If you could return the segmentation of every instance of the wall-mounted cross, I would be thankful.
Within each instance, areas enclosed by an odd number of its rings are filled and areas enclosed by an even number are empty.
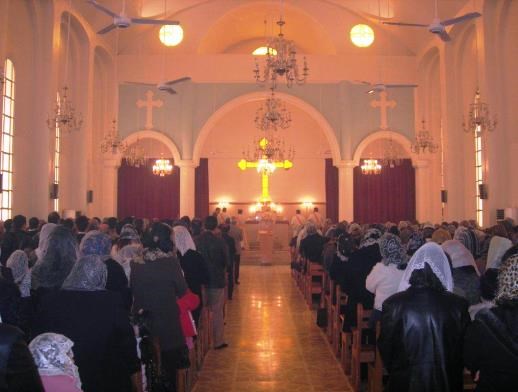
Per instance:
[[[388,129],[387,111],[387,107],[393,109],[396,105],[396,100],[387,100],[387,91],[380,91],[379,94],[380,101],[372,100],[370,103],[371,107],[376,108],[380,107],[380,129]]]
[[[146,118],[145,129],[153,129],[153,107],[159,108],[163,106],[163,101],[159,99],[155,101],[153,99],[154,91],[148,90],[145,95],[146,95],[146,100],[140,100],[142,99],[137,100],[136,105],[139,109],[146,107]]]

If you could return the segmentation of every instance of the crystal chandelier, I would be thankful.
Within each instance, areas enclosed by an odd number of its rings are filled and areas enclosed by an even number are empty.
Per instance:
[[[463,128],[465,132],[472,132],[483,133],[487,131],[491,132],[495,130],[497,123],[497,119],[494,115],[492,120],[490,117],[489,106],[481,100],[480,92],[478,87],[475,94],[474,102],[469,105],[468,122],[463,121]]]
[[[286,129],[291,125],[291,113],[287,110],[283,101],[275,97],[274,89],[271,89],[271,94],[256,112],[256,116],[254,121],[257,128],[263,131],[278,130],[279,128]]]
[[[165,159],[161,158],[157,159],[153,165],[152,170],[153,174],[162,177],[172,174],[173,169],[173,165],[171,164],[169,159]]]
[[[377,175],[381,173],[382,167],[378,162],[378,160],[374,159],[366,159],[361,166],[361,170],[362,174],[367,175]]]
[[[411,151],[417,154],[424,153],[427,151],[430,153],[435,153],[438,149],[438,145],[434,142],[433,137],[430,132],[426,130],[425,124],[425,120],[423,118],[422,123],[422,127],[420,131],[418,131],[411,145]]]
[[[78,131],[81,127],[83,123],[82,113],[75,114],[77,113],[68,96],[68,87],[64,86],[62,89],[62,93],[55,106],[53,115],[48,117],[47,122],[48,127],[51,131],[57,127],[62,131],[70,133],[73,131]]]
[[[260,172],[264,170],[269,174],[275,170],[275,162],[292,161],[296,152],[293,147],[286,147],[284,140],[270,133],[268,136],[260,137],[254,140],[252,150],[243,151],[243,158],[247,161],[258,161],[257,171]]]
[[[123,153],[126,151],[127,147],[125,143],[123,143],[118,134],[117,129],[117,122],[114,118],[112,121],[112,128],[103,138],[101,142],[100,147],[102,153],[110,153],[114,154]]]
[[[383,157],[380,161],[381,165],[386,167],[393,168],[400,165],[402,161],[402,159],[399,153],[397,145],[393,142],[392,138],[389,138],[384,145]]]
[[[305,83],[307,78],[309,69],[305,57],[303,62],[302,75],[300,73],[296,57],[296,50],[294,42],[290,40],[286,40],[282,30],[285,22],[281,17],[277,24],[279,27],[279,35],[270,39],[267,44],[266,57],[266,63],[261,76],[261,73],[257,59],[255,61],[255,66],[254,73],[256,81],[260,86],[270,82],[270,88],[275,89],[277,85],[277,79],[285,77],[287,87],[292,87],[294,83],[300,85]]]
[[[143,147],[139,144],[139,140],[137,139],[136,143],[128,147],[127,148],[124,154],[124,159],[127,165],[138,168],[142,166],[145,166],[146,162],[146,156]]]

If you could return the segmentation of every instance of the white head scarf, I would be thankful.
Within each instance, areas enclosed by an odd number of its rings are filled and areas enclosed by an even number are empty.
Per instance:
[[[452,268],[458,268],[466,266],[473,266],[480,277],[480,273],[473,257],[471,253],[460,241],[456,240],[449,240],[444,242],[441,246],[444,252],[449,255],[452,263]]]
[[[453,280],[448,260],[444,252],[440,246],[433,242],[428,242],[417,250],[410,260],[399,285],[398,292],[404,291],[410,287],[409,281],[413,271],[416,270],[424,269],[425,263],[428,264],[436,276],[447,290],[451,292],[453,289]]]
[[[8,259],[6,265],[11,270],[14,282],[19,286],[22,298],[28,297],[30,296],[31,278],[31,274],[30,272],[28,258],[25,252],[21,250],[15,250]]]
[[[142,245],[136,244],[130,244],[125,246],[116,252],[114,258],[122,267],[127,277],[129,283],[131,272],[131,261],[139,264],[144,264],[143,255],[143,249]]]
[[[495,268],[495,269],[499,268],[502,262],[502,258],[505,253],[508,249],[512,247],[512,243],[509,239],[502,237],[498,236],[494,236],[490,242],[488,253],[486,266],[486,270],[491,268]]]
[[[173,240],[176,247],[182,256],[189,250],[195,251],[196,247],[193,240],[191,235],[187,229],[183,226],[181,225],[173,227],[173,232],[174,238]]]
[[[65,375],[73,378],[78,389],[81,390],[81,384],[78,369],[73,360],[73,355],[72,348],[74,344],[72,341],[63,335],[52,333],[44,333],[35,337],[29,345],[29,349],[33,357],[39,373],[42,376],[60,376]]]
[[[39,239],[38,248],[35,249],[36,257],[37,255],[37,260],[41,260],[45,255],[47,251],[48,247],[50,234],[57,225],[53,223],[48,223],[44,225],[43,225],[40,231],[39,235]]]

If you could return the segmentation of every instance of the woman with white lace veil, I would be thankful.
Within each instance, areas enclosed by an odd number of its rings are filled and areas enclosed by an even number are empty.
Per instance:
[[[430,392],[435,391],[461,391],[463,387],[463,369],[462,346],[463,336],[469,323],[468,304],[466,300],[452,293],[453,287],[453,280],[447,257],[439,245],[430,241],[418,249],[409,262],[399,286],[399,292],[385,300],[382,313],[381,332],[378,342],[378,347],[385,366],[389,373],[388,391]]]
[[[44,333],[35,337],[29,345],[29,349],[33,357],[46,392],[82,392],[78,369],[74,362],[72,348],[74,343],[64,335],[53,333]]]

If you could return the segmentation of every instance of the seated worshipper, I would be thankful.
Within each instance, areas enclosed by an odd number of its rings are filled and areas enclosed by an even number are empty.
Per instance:
[[[380,239],[379,244],[380,252],[383,260],[375,265],[366,279],[366,289],[375,295],[374,304],[374,310],[371,317],[370,324],[370,328],[375,328],[375,323],[381,319],[382,305],[385,299],[396,293],[398,290],[399,284],[403,275],[406,264],[406,258],[405,251],[398,236],[386,232]]]
[[[406,247],[406,252],[408,256],[413,256],[413,255],[419,248],[425,244],[425,241],[423,237],[420,232],[416,232],[411,234]]]
[[[190,290],[200,298],[200,305],[196,309],[192,311],[192,315],[197,326],[198,325],[202,307],[202,285],[207,285],[209,280],[208,268],[202,255],[197,251],[193,240],[188,230],[182,226],[175,226],[173,229],[173,241],[176,248],[179,261],[184,274],[185,279]]]
[[[450,233],[446,230],[442,228],[439,228],[433,232],[431,239],[434,242],[440,245],[447,241],[452,239]]]
[[[424,239],[426,242],[431,241],[432,236],[435,230],[435,226],[428,222],[423,225],[422,231],[422,235]]]
[[[469,227],[469,223],[463,221],[461,225],[456,229],[453,238],[457,240],[463,244],[472,254],[474,258],[477,258],[479,254],[479,250],[480,246],[479,241],[474,231]]]
[[[343,233],[338,237],[337,242],[335,247],[334,258],[329,271],[329,275],[332,280],[337,281],[343,276],[343,270],[344,266],[348,261],[352,253],[357,250],[356,242],[353,238],[349,233]]]
[[[131,262],[142,263],[143,261],[142,255],[143,253],[143,249],[139,234],[135,228],[129,224],[125,224],[122,229],[117,244],[112,249],[112,253],[116,253],[112,258],[121,265],[129,282],[131,269]]]
[[[454,284],[453,293],[454,293],[466,299],[470,305],[474,305],[480,301],[480,274],[472,254],[457,240],[448,240],[442,244],[442,249],[450,257],[452,268],[452,273]]]
[[[398,293],[386,299],[383,305],[380,336],[378,340],[378,348],[389,377],[387,391],[392,392],[406,391],[411,392],[450,392],[463,390],[463,367],[462,350],[464,333],[469,322],[468,305],[466,300],[453,294],[453,280],[447,258],[440,246],[430,241],[421,247],[410,260],[401,281]]]
[[[80,243],[87,231],[89,223],[89,219],[86,216],[82,215],[78,217],[77,218],[75,222],[75,223],[77,231],[76,236],[78,243]]]
[[[30,238],[26,231],[27,225],[27,220],[25,216],[21,215],[16,215],[12,221],[12,225],[9,231],[7,232],[2,240],[1,246],[0,259],[1,264],[5,266],[7,260],[12,253],[16,250],[20,249],[20,245],[25,238]]]
[[[486,270],[491,269],[499,269],[503,257],[507,250],[512,247],[512,243],[509,239],[499,235],[494,235],[491,239],[489,247],[486,265]],[[498,234],[503,234],[502,232]]]
[[[43,296],[50,292],[59,290],[76,262],[77,256],[77,244],[72,232],[63,226],[59,225],[50,228],[47,241],[44,236],[40,236],[40,245],[36,252],[40,255],[37,262],[31,271],[31,287],[33,291],[36,307]],[[49,224],[42,228],[42,235]]]
[[[27,337],[31,337],[31,329],[34,313],[34,304],[30,294],[31,284],[31,272],[29,266],[29,261],[26,253],[21,250],[16,250],[9,258],[6,265],[11,271],[14,283],[18,286],[21,294],[18,311],[18,321],[17,325],[23,330]]]
[[[175,299],[183,297],[187,291],[187,284],[184,278],[180,264],[174,255],[174,246],[171,240],[171,229],[163,223],[153,223],[148,241],[144,246],[144,264],[132,263],[130,281],[134,297],[133,314],[138,314],[141,310],[149,312],[150,318],[150,331],[153,338],[158,341],[161,361],[162,375],[166,391],[175,391],[177,369],[188,367],[188,352],[182,330],[178,305]]]
[[[227,279],[227,291],[228,299],[232,300],[234,284],[234,266],[236,250],[236,245],[235,240],[229,235],[230,229],[230,225],[224,224],[219,226],[221,233],[221,237],[225,242],[227,246],[228,252]]]
[[[464,344],[464,365],[474,373],[477,386],[475,391],[479,392],[492,391],[518,391],[518,256],[514,256],[503,262],[498,274],[498,291],[495,299],[496,307],[480,310],[477,314],[474,321],[468,328]]]
[[[35,337],[29,345],[29,349],[33,357],[46,392],[82,392],[78,369],[74,362],[72,348],[74,344],[72,341],[63,335],[52,333],[45,333]]]
[[[359,248],[361,240],[363,238],[363,234],[361,226],[357,223],[352,223],[349,227],[349,232]]]
[[[471,320],[474,320],[475,316],[481,309],[490,308],[495,306],[494,301],[496,294],[497,288],[498,270],[494,269],[488,269],[480,278],[480,302],[474,305],[470,306],[468,310],[470,314]]]
[[[36,333],[52,332],[64,335],[74,342],[73,350],[75,361],[78,367],[83,390],[89,392],[132,391],[131,376],[139,371],[139,361],[137,356],[135,335],[120,295],[105,289],[108,274],[107,267],[99,255],[81,256],[62,285],[62,290],[50,293],[42,298],[35,321],[35,328]]]
[[[113,291],[119,293],[128,311],[130,310],[132,301],[131,291],[129,288],[128,280],[121,265],[116,261],[112,259],[110,255],[112,246],[112,241],[107,235],[99,231],[93,230],[95,231],[89,231],[83,238],[79,247],[79,252],[80,256],[96,255],[100,257],[105,264],[108,272],[106,286],[105,285],[106,290]]]
[[[52,223],[48,223],[43,225],[40,231],[37,236],[38,238],[38,245],[35,250],[36,258],[37,261],[41,260],[45,254],[48,248],[49,237],[51,233],[57,225]]]
[[[306,236],[301,240],[299,250],[301,256],[305,258],[309,261],[321,264],[322,262],[322,254],[324,246],[325,240],[323,236],[317,231],[317,227],[311,223],[307,223],[306,226]]]
[[[358,250],[350,254],[348,261],[342,264],[341,272],[336,281],[340,286],[342,291],[346,293],[348,297],[345,313],[343,328],[343,332],[349,332],[351,328],[356,326],[357,304],[362,304],[365,309],[372,309],[374,304],[374,295],[366,289],[366,279],[375,265],[382,259],[378,243],[381,236],[381,231],[375,228],[371,228],[366,232]]]
[[[339,228],[335,228],[329,230],[327,234],[328,241],[324,244],[324,248],[322,254],[323,263],[325,270],[329,272],[335,258],[337,251],[337,244],[338,238],[346,232]]]

